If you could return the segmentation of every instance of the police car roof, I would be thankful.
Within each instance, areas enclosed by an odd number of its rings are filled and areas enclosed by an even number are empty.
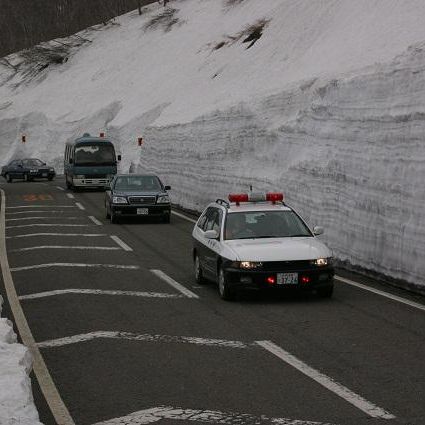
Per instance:
[[[228,213],[246,212],[265,211],[291,211],[291,208],[283,204],[279,203],[274,204],[271,202],[243,202],[238,205],[231,203],[227,209]]]

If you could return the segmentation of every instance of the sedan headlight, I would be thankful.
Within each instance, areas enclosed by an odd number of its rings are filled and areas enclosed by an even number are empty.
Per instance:
[[[168,195],[159,195],[157,199],[157,203],[160,204],[168,203],[170,202],[169,197]]]
[[[314,260],[312,260],[312,264],[316,265],[317,266],[323,266],[330,265],[332,262],[332,257],[324,257],[322,258],[318,258]]]
[[[115,204],[126,204],[128,203],[126,198],[121,196],[113,196],[112,198],[112,202]]]
[[[30,173],[36,173],[39,171],[36,169],[30,169]]]
[[[264,265],[263,264],[262,262],[242,261],[234,261],[231,266],[235,268],[239,268],[245,270],[251,270],[260,268]]]
[[[53,172],[54,170],[55,169],[51,167],[50,166],[49,171]]]

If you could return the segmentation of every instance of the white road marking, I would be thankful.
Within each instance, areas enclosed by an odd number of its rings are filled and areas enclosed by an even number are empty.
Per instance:
[[[64,187],[56,186],[56,188],[62,191],[66,190],[63,188]]]
[[[102,222],[101,222],[98,220],[93,216],[88,216],[89,219],[95,223],[95,224],[100,226],[103,225]]]
[[[105,234],[90,234],[70,233],[32,233],[28,234],[24,234],[13,236],[7,236],[6,239],[12,239],[19,238],[32,237],[47,236],[51,236],[72,237],[105,237],[109,235]]]
[[[66,196],[70,199],[74,199],[75,198],[73,194],[67,193]]]
[[[395,416],[379,407],[371,403],[357,394],[327,376],[312,368],[285,350],[270,341],[256,341],[256,343],[286,363],[290,365],[302,373],[315,381],[324,387],[372,417],[383,419],[394,419]]]
[[[217,424],[236,425],[270,425],[274,424],[281,425],[331,425],[330,423],[316,422],[283,418],[270,418],[264,415],[256,416],[250,414],[238,413],[229,413],[211,410],[198,410],[167,406],[161,406],[134,412],[129,415],[100,422],[92,425],[140,425],[149,424],[163,420],[178,420]]]
[[[170,277],[160,270],[156,270],[152,269],[150,271],[164,281],[179,291],[187,297],[190,298],[198,298],[200,297]]]
[[[138,270],[140,266],[132,265],[126,265],[104,264],[100,264],[78,263],[44,263],[46,264],[41,264],[26,266],[11,268],[10,270],[14,272],[34,269],[38,269],[56,267],[71,267],[92,268],[104,268],[119,269]]]
[[[74,250],[72,249],[79,250],[120,250],[120,248],[115,246],[111,247],[101,246],[66,246],[48,245],[44,245],[42,246],[35,246],[15,249],[8,251],[11,252],[22,252],[35,250],[48,249],[65,249]]]
[[[64,213],[69,211],[57,210],[45,210],[47,211],[41,210],[25,210],[27,211],[11,212],[7,212],[6,215],[8,216],[25,214],[34,213]]]
[[[77,202],[76,203],[75,205],[81,210],[85,210],[85,208],[81,203]]]
[[[110,236],[123,250],[128,251],[132,251],[134,250],[130,247],[117,236],[113,235]]]
[[[73,224],[53,223],[32,223],[34,224],[14,225],[10,226],[6,226],[6,229],[16,228],[33,227],[53,227],[57,226],[64,227],[82,227],[93,226],[90,224]]]
[[[425,305],[417,303],[389,293],[376,289],[370,287],[339,276],[335,276],[335,279],[347,284],[351,285],[370,292],[374,293],[395,301],[402,303],[421,310],[425,312]]]
[[[137,334],[129,332],[109,331],[98,331],[88,333],[75,335],[68,337],[60,338],[41,342],[36,345],[41,348],[55,347],[78,343],[100,338],[107,339],[124,339],[129,340],[150,342],[169,343],[181,343],[208,346],[229,348],[236,349],[242,349],[253,348],[255,344],[245,344],[245,342],[228,340],[180,336],[163,335],[141,334]]]
[[[31,217],[26,217],[14,218],[10,218],[5,220],[6,222],[15,221],[34,220],[38,219],[41,220],[49,220],[59,218],[57,219],[70,220],[80,220],[84,218],[85,217],[58,217],[38,216],[33,216]]]
[[[36,299],[41,298],[60,295],[73,294],[105,295],[118,296],[133,296],[137,297],[158,298],[183,298],[183,296],[178,294],[174,294],[151,292],[128,291],[114,290],[106,290],[84,289],[66,289],[60,290],[48,291],[19,296],[20,300]]]
[[[0,219],[0,267],[2,271],[3,280],[7,296],[15,321],[17,327],[23,343],[30,351],[33,358],[33,369],[43,394],[57,423],[63,425],[75,425],[75,424],[60,396],[58,391],[51,377],[31,332],[19,301],[14,284],[9,266],[7,255],[5,239],[5,209],[6,203],[4,190],[0,189],[1,198]]]
[[[26,205],[14,206],[6,207],[6,209],[11,209],[30,208],[75,208],[75,206],[73,205],[47,205],[43,204],[41,205]]]
[[[192,219],[180,213],[176,212],[172,210],[171,213],[172,214],[188,221],[192,223],[196,223],[198,221],[193,219]]]

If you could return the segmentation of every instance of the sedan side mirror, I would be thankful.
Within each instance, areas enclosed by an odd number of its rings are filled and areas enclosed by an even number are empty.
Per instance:
[[[163,187],[165,188],[163,189],[167,190],[171,190],[171,186],[167,185]]]
[[[324,232],[324,228],[321,226],[315,226],[313,229],[314,236],[315,235],[317,236],[323,234]]]
[[[205,238],[210,239],[218,239],[219,235],[217,231],[215,230],[207,230],[204,234]]]

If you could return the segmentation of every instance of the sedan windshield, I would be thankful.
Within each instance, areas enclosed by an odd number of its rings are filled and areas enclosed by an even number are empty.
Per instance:
[[[133,176],[121,176],[117,177],[115,184],[114,189],[118,191],[161,191],[162,189],[159,179],[155,176]]]
[[[39,167],[45,165],[43,162],[38,159],[29,159],[25,160],[22,160],[23,166],[26,167]]]
[[[228,213],[225,226],[225,239],[241,239],[264,238],[301,237],[307,237],[312,235],[308,228],[298,216],[292,211],[247,211],[249,212]]]
[[[102,143],[104,144],[86,144],[75,147],[75,165],[84,165],[88,166],[93,165],[115,165],[115,156],[114,147],[110,144]]]

